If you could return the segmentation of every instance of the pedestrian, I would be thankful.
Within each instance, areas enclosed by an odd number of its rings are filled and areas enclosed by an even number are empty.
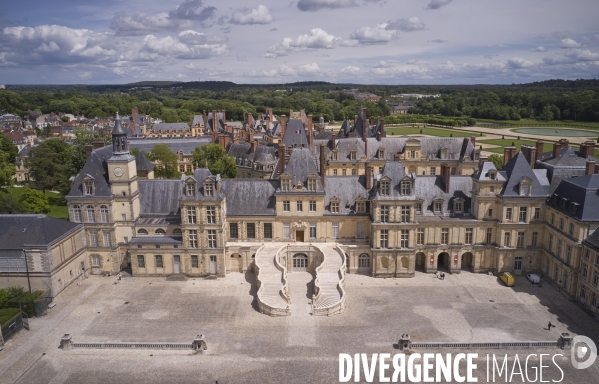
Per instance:
[[[444,280],[445,276],[445,273],[442,273],[441,275],[441,279]]]
[[[551,327],[554,326],[550,321],[548,324],[548,330],[551,330]]]

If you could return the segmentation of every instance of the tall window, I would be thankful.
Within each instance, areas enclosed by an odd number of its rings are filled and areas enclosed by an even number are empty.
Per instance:
[[[255,223],[248,223],[246,224],[247,238],[253,239],[256,237],[255,234]]]
[[[310,201],[309,204],[309,208],[310,212],[316,212],[316,201]]]
[[[331,213],[339,213],[340,209],[340,203],[337,201],[334,201],[330,202],[330,207]]]
[[[401,230],[400,245],[401,248],[408,248],[409,246],[409,230]]]
[[[415,207],[416,213],[422,213],[422,204],[423,203],[419,202],[417,203],[416,203]]]
[[[491,228],[487,228],[486,233],[486,244],[491,244],[492,242],[492,230]]]
[[[290,210],[290,201],[283,201],[283,211],[285,212],[289,212]]]
[[[570,223],[569,228],[569,235],[572,236],[574,235],[574,224],[572,223]]]
[[[442,204],[444,204],[440,201],[436,201],[435,203],[434,201],[434,213],[438,213],[436,214],[442,213]]]
[[[311,191],[316,191],[317,189],[317,180],[314,178],[309,178],[308,181],[308,190]]]
[[[364,239],[365,237],[365,227],[363,222],[358,222],[357,225],[357,238],[360,239]]]
[[[441,233],[441,244],[446,245],[448,244],[449,238],[449,229],[447,228],[442,228]]]
[[[562,244],[562,240],[558,240],[557,245],[556,255],[561,258]]]
[[[594,287],[597,287],[599,282],[599,271],[595,270],[594,273],[593,277],[592,284]]]
[[[354,150],[353,149],[350,153],[350,160],[355,161],[356,159],[356,151]]]
[[[511,233],[509,232],[505,232],[504,235],[504,247],[510,247],[511,243]]]
[[[380,194],[383,195],[387,196],[390,195],[390,182],[388,181],[382,181],[380,185]]]
[[[463,202],[461,201],[454,201],[454,211],[455,213],[459,213],[463,212]]]
[[[540,210],[542,210],[538,207],[536,207],[534,211],[534,220],[539,220],[540,218]]]
[[[493,209],[489,208],[491,209],[488,209],[488,217],[491,218],[493,217]]]
[[[196,224],[197,219],[196,218],[196,208],[191,206],[188,206],[187,209],[187,218],[188,224]]]
[[[156,254],[155,259],[156,268],[163,268],[163,260],[161,255],[157,255]]]
[[[143,255],[138,255],[137,258],[138,264],[138,268],[145,268],[145,260]]]
[[[410,158],[414,159],[416,157],[415,155],[415,151],[411,150],[413,151],[410,151]]]
[[[342,169],[342,175],[345,176],[346,176],[346,169]]]
[[[93,182],[89,181],[85,182],[84,183],[84,194],[87,195],[93,195]]]
[[[568,245],[566,248],[566,263],[570,265],[572,253],[572,246]]]
[[[521,188],[520,195],[523,196],[529,196],[530,194],[530,184],[526,183],[521,183]]]
[[[380,221],[384,223],[388,223],[389,221],[389,206],[385,205],[382,205],[380,208]]]
[[[332,223],[332,238],[334,239],[338,239],[339,237],[339,223]]]
[[[208,247],[211,248],[216,248],[217,246],[216,230],[208,230]]]
[[[103,231],[103,239],[104,247],[111,247],[111,235],[110,231]]]
[[[388,248],[388,230],[381,230],[380,233],[380,248]]]
[[[359,268],[369,268],[370,266],[370,258],[368,254],[361,254],[359,257]]]
[[[407,180],[405,180],[401,182],[401,194],[404,195],[410,195],[411,193],[411,182]]]
[[[556,214],[552,213],[550,219],[551,226],[552,225],[556,224],[555,223],[555,215]]]
[[[107,223],[108,221],[108,210],[107,206],[103,205],[100,208],[101,218],[101,222],[103,223]]]
[[[525,232],[518,232],[517,235],[517,247],[519,248],[523,248],[524,246]]]
[[[73,221],[76,222],[81,222],[81,209],[79,205],[74,205],[73,208]]]
[[[532,241],[531,245],[534,247],[536,247],[538,244],[538,232],[533,232],[532,235]]]
[[[552,251],[553,250],[552,246],[553,242],[553,235],[549,235],[548,240],[548,247],[549,251]]]
[[[588,274],[588,264],[584,263],[583,265],[582,276],[585,278],[587,278]]]
[[[197,230],[189,230],[189,243],[190,248],[198,248],[197,235]]]
[[[296,204],[296,208],[297,212],[302,212],[303,210],[303,202],[301,201],[297,201]]]
[[[366,202],[362,201],[358,201],[360,202],[356,202],[356,212],[361,213],[362,213],[366,212]]]
[[[284,178],[286,179],[282,179],[281,184],[281,189],[284,191],[289,191],[291,188],[291,183],[290,179]]]
[[[97,247],[98,245],[97,236],[97,232],[95,231],[90,231],[89,234],[90,242],[90,246],[93,247]]]
[[[506,221],[511,221],[512,219],[512,209],[513,208],[509,207],[507,208],[506,209],[506,215],[505,217]]]
[[[406,205],[402,206],[401,207],[401,222],[404,223],[408,223],[411,221],[410,218],[410,206],[404,206]]]
[[[436,167],[430,167],[430,174],[431,176],[435,176],[436,174]]]
[[[465,244],[471,245],[472,244],[473,236],[473,228],[466,228],[465,240]]]
[[[214,206],[208,206],[206,207],[207,223],[210,224],[215,224],[216,222],[216,210]]]
[[[290,237],[290,224],[283,224],[283,235],[284,239],[289,239]]]
[[[92,255],[91,258],[91,266],[94,267],[100,267],[101,265],[101,259],[99,255]]]
[[[584,254],[584,256],[585,260],[589,260],[590,256],[590,250],[587,248],[586,247]]]
[[[272,223],[264,223],[263,227],[264,231],[264,238],[267,239],[272,239]]]
[[[564,229],[564,222],[565,224],[564,218],[560,218],[559,223],[559,229],[562,230]]]
[[[195,188],[193,183],[188,183],[186,186],[186,195],[189,196],[194,196]]]
[[[208,183],[204,184],[204,192],[205,196],[213,196],[214,192],[213,185],[212,183]]]
[[[519,214],[519,222],[524,223],[528,222],[527,221],[527,207],[520,207]]]
[[[417,231],[417,245],[424,245],[424,228],[418,228]]]
[[[94,207],[91,205],[87,205],[86,209],[88,222],[92,223],[95,222],[95,216]]]
[[[198,268],[199,266],[198,260],[198,256],[196,255],[191,255],[191,267],[194,268]]]
[[[230,238],[238,239],[238,224],[236,223],[231,223],[229,224],[229,228]]]
[[[312,223],[311,222],[309,229],[309,233],[310,239],[316,239],[316,224]]]

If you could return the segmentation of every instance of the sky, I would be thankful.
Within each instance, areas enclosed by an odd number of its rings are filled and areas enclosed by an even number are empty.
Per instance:
[[[557,79],[599,78],[599,0],[198,0],[0,0],[0,84],[117,84],[153,80],[188,81],[232,81],[238,83],[287,83],[299,81],[325,81],[337,83],[375,84],[501,84],[521,83]]]

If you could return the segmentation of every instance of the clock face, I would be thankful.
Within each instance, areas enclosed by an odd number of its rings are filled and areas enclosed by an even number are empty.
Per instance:
[[[117,177],[121,177],[123,174],[123,170],[119,167],[118,167],[114,169],[114,173]]]

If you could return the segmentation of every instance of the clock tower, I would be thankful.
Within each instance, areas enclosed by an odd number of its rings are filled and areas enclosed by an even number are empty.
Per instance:
[[[107,161],[108,175],[111,191],[113,195],[112,213],[117,225],[117,241],[124,242],[132,237],[132,230],[134,222],[139,217],[140,209],[138,182],[135,157],[131,155],[128,148],[127,133],[122,126],[121,119],[117,112],[114,128],[112,132],[112,155]]]

